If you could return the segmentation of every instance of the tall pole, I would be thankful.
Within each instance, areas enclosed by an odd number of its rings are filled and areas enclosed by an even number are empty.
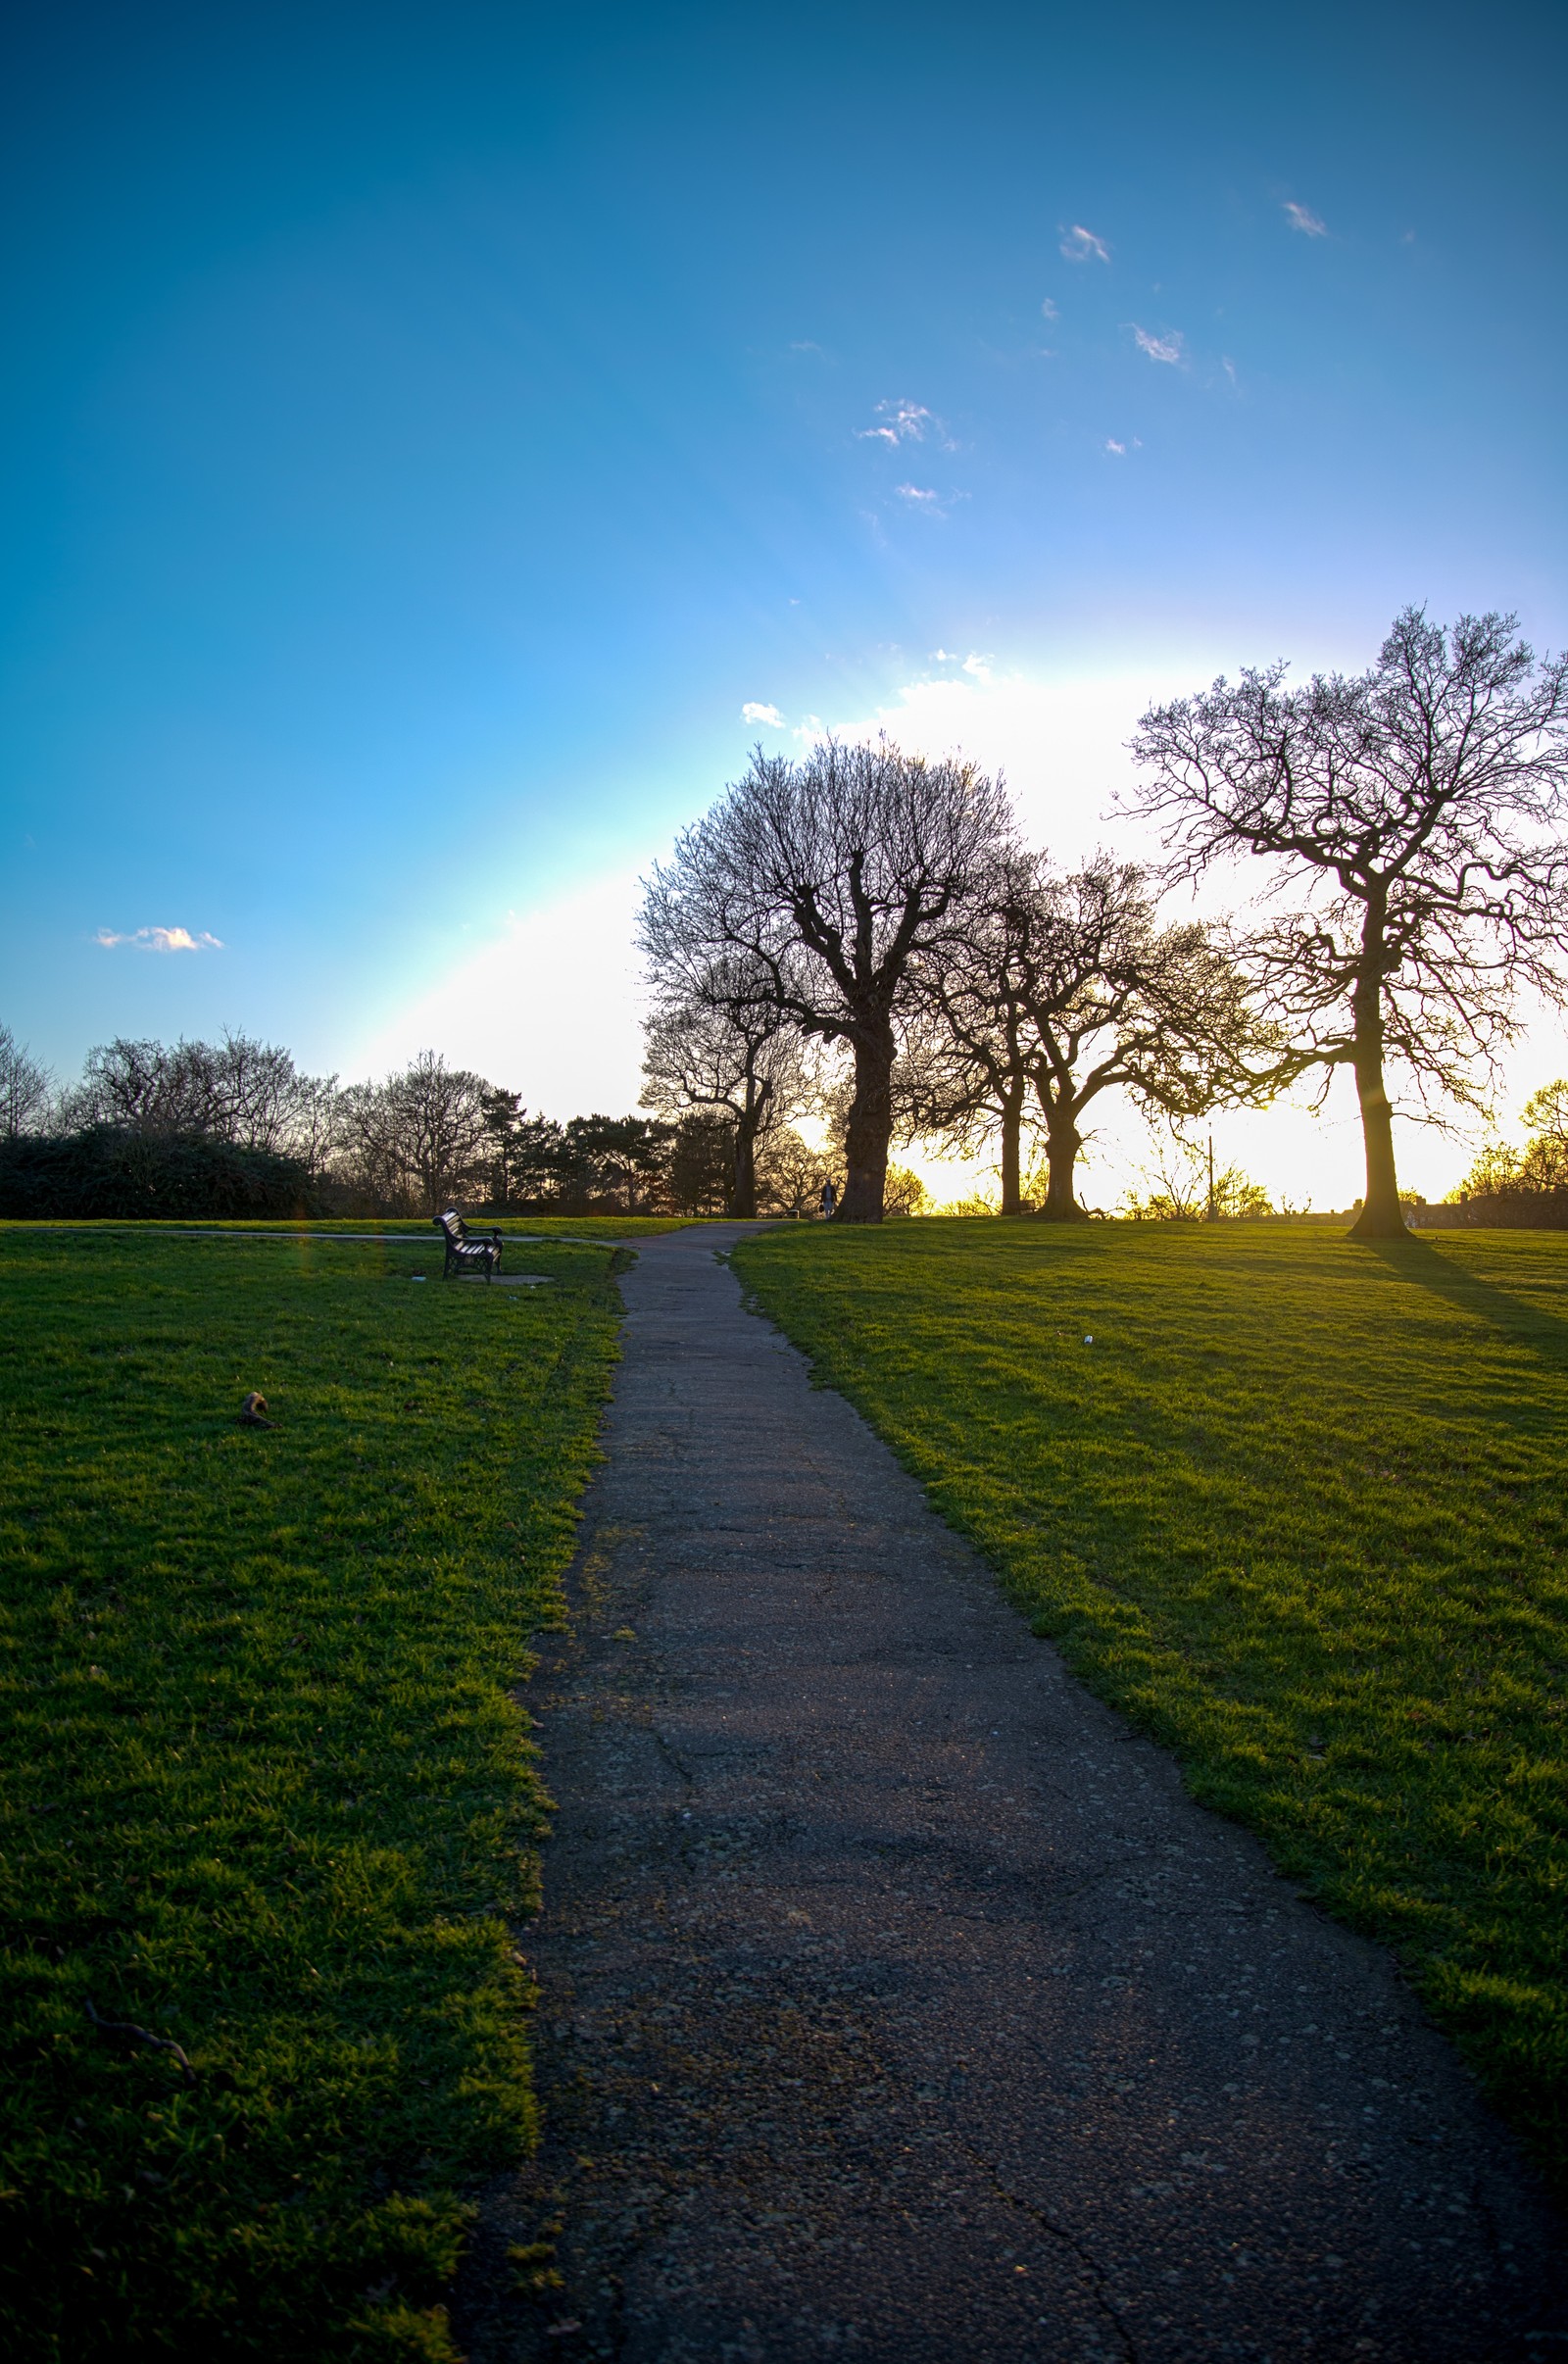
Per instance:
[[[1210,1130],[1207,1136],[1207,1192],[1206,1220],[1210,1222],[1217,1220],[1214,1184],[1214,1171],[1212,1134]]]

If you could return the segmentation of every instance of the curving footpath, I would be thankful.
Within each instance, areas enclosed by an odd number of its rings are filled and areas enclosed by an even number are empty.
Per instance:
[[[711,1227],[642,1241],[625,1280],[626,1350],[574,1576],[574,1630],[533,1691],[559,1821],[546,1856],[544,1911],[525,1942],[540,1981],[544,2148],[535,2171],[494,2195],[462,2295],[457,2327],[476,2364],[534,2356],[618,2358],[629,2364],[785,2364],[827,2357],[905,2364],[1205,2364],[1300,2358],[1491,2364],[1568,2351],[1559,2224],[1446,2044],[1428,2028],[1386,1955],[1318,1916],[1244,1835],[1190,1800],[1170,1760],[1076,1685],[858,1417],[757,1316],[713,1252],[738,1235]],[[512,2296],[507,2245],[549,2237],[564,2216],[557,2288]]]

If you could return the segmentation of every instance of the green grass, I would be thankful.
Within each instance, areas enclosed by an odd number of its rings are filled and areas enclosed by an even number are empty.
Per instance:
[[[371,1233],[417,1238],[441,1253],[440,1238],[428,1217],[343,1217],[298,1218],[276,1216],[250,1218],[192,1218],[190,1222],[104,1218],[72,1218],[66,1229],[151,1236],[186,1234],[193,1228],[239,1232],[362,1235]],[[530,1239],[567,1237],[609,1242],[666,1232],[684,1226],[688,1219],[680,1216],[508,1216],[474,1218],[481,1230],[498,1227],[520,1247]],[[47,1233],[56,1227],[51,1224],[0,1217],[0,1232]]]
[[[0,2325],[9,2353],[74,2364],[104,2357],[452,2358],[442,2306],[476,2180],[525,2150],[534,2131],[526,2028],[533,1990],[509,1926],[532,1906],[544,1799],[516,1690],[530,1668],[529,1634],[559,1618],[559,1585],[614,1357],[618,1305],[602,1249],[529,1248],[524,1263],[554,1276],[547,1290],[412,1284],[409,1248],[161,1237],[0,1232],[0,1864],[5,2031],[0,2173]],[[94,2030],[86,2005],[182,2044],[195,2079],[170,2053]],[[268,1396],[275,1429],[236,1426],[240,1398],[253,1387]]]
[[[1251,1825],[1284,1867],[1334,1912],[1396,1948],[1419,1990],[1558,2185],[1568,2190],[1568,1236],[1464,1232],[1366,1249],[1316,1227],[1173,1227],[935,1220],[874,1230],[771,1233],[742,1244],[732,1261],[757,1298],[892,1445],[948,1519],[978,1542],[1020,1605],[1098,1691],[1177,1753],[1196,1796]]]

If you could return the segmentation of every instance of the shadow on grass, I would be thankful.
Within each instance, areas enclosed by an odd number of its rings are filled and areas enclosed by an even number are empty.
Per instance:
[[[1568,1319],[1536,1306],[1448,1259],[1427,1240],[1411,1237],[1404,1240],[1358,1243],[1395,1276],[1422,1287],[1514,1340],[1540,1352],[1555,1365],[1568,1369]]]

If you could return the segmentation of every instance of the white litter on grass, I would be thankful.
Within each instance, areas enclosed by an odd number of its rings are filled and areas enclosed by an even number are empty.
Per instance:
[[[1093,1335],[1086,1334],[1083,1341],[1085,1346],[1092,1346],[1094,1343]]]
[[[410,1278],[416,1282],[423,1282],[427,1276],[423,1274],[414,1274]]]

